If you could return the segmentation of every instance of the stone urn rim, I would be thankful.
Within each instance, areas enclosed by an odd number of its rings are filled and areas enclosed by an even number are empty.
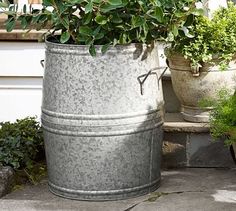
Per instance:
[[[191,63],[190,59],[184,57],[181,53],[175,52],[169,53],[169,54],[165,52],[166,58],[167,56],[166,62],[168,67],[171,69],[171,65],[169,65],[171,60],[175,60],[177,61],[181,60],[181,61],[185,66],[186,64],[187,69],[185,69],[185,71],[189,70],[190,71],[192,67],[191,68]],[[196,67],[199,68],[199,72],[219,72],[219,68],[220,69],[218,63],[219,65],[220,59],[217,58],[220,56],[215,55],[213,59],[211,61],[207,62],[201,62],[201,66]],[[228,68],[224,70],[220,70],[220,71],[235,71],[236,67],[236,53],[233,58],[229,64],[229,66]],[[177,70],[179,69],[174,69]]]

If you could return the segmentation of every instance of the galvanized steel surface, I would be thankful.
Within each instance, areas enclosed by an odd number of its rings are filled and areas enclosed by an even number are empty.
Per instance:
[[[95,58],[91,57],[86,46],[64,45],[47,42],[46,47],[45,73],[43,91],[42,120],[44,133],[50,190],[56,194],[68,198],[84,200],[116,200],[144,194],[154,190],[160,185],[160,168],[162,137],[162,119],[161,109],[163,101],[161,80],[157,80],[161,74],[161,70],[149,76],[143,85],[144,92],[141,96],[139,83],[137,79],[140,75],[147,74],[149,70],[158,66],[156,49],[146,51],[140,45],[120,46],[111,49],[104,55],[99,53]],[[148,55],[146,59],[141,59],[144,52]]]
[[[185,59],[179,55],[174,55],[168,59],[171,72],[171,78],[174,91],[177,97],[182,105],[182,113],[185,120],[193,122],[209,122],[209,111],[213,108],[203,108],[200,104],[205,101],[210,100],[216,99],[220,89],[228,89],[233,93],[236,88],[236,66],[235,61],[231,62],[229,68],[224,71],[220,71],[218,66],[210,66],[208,63],[204,64],[202,68],[200,68],[199,76],[193,76],[193,70],[190,65],[190,61]]]

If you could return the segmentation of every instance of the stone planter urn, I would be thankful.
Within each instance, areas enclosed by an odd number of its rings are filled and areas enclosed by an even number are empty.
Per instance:
[[[234,61],[231,62],[228,69],[223,71],[219,70],[219,66],[212,66],[208,63],[203,63],[202,67],[193,69],[190,64],[190,61],[186,59],[180,55],[176,54],[166,59],[171,72],[171,78],[174,91],[181,104],[181,110],[184,120],[192,122],[209,122],[209,112],[213,107],[204,107],[200,104],[205,104],[204,101],[216,99],[217,95],[221,89],[231,90],[233,94],[236,87],[236,66]]]

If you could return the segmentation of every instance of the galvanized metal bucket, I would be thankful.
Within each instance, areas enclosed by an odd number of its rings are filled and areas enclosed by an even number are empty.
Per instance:
[[[140,45],[134,45],[113,47],[104,55],[99,53],[95,58],[89,55],[87,46],[58,44],[46,41],[46,50],[45,72],[43,86],[42,121],[44,133],[49,183],[50,190],[57,195],[71,199],[86,200],[112,200],[123,199],[148,193],[158,188],[160,184],[160,170],[162,139],[162,122],[161,108],[163,103],[162,88],[160,78],[161,70],[157,69],[155,73],[150,70],[158,66],[156,48],[150,49]]]

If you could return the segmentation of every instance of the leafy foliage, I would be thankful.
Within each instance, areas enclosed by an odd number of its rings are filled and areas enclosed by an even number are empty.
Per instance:
[[[27,174],[28,178],[33,183],[43,171],[44,165],[39,164],[39,161],[44,160],[44,146],[41,127],[37,121],[33,117],[29,117],[24,119],[15,121],[15,123],[5,122],[0,123],[0,164],[12,166],[16,170],[23,170]]]
[[[90,46],[90,53],[94,56],[96,52],[94,46],[96,44],[105,45],[103,52],[106,50],[108,45],[127,44],[132,42],[145,43],[150,43],[154,40],[161,39],[169,41],[173,41],[175,37],[181,34],[185,36],[188,35],[186,26],[192,23],[195,16],[203,13],[203,9],[197,9],[195,3],[202,1],[200,0],[43,0],[43,7],[41,10],[29,8],[29,12],[25,6],[22,11],[18,11],[17,5],[10,5],[7,0],[1,0],[0,7],[10,16],[6,23],[6,29],[10,32],[14,28],[16,20],[20,22],[23,29],[30,29],[35,28],[38,30],[48,27],[51,35],[59,34],[58,42],[62,43],[85,44]]]
[[[192,24],[188,26],[189,33],[193,36],[177,36],[173,42],[169,53],[176,52],[180,53],[186,58],[191,60],[192,66],[200,66],[201,68],[203,62],[209,62],[215,65],[219,65],[221,69],[227,68],[229,63],[235,55],[236,49],[236,6],[231,2],[228,3],[228,8],[221,8],[217,10],[211,20],[207,17],[203,16],[195,16]]]
[[[234,95],[230,94],[227,90],[223,90],[221,91],[220,91],[218,100],[214,102],[214,108],[212,112],[211,113],[210,123],[211,133],[212,134],[214,138],[221,138],[223,135],[226,139],[226,142],[225,140],[226,145],[230,145],[236,141],[236,92]]]

